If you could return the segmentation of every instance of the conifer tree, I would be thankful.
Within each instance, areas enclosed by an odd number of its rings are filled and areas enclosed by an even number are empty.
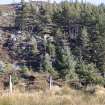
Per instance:
[[[85,26],[80,30],[82,31],[81,34],[80,38],[81,42],[80,40],[81,44],[80,42],[81,46],[81,52],[82,50],[81,54],[82,52],[81,56],[83,56],[83,59],[88,62],[90,62],[91,58],[91,53],[90,52],[92,48],[91,43],[90,37],[86,27]]]
[[[61,77],[65,79],[66,80],[74,80],[78,79],[78,77],[75,70],[77,69],[75,69],[76,67],[76,60],[75,60],[73,55],[71,53],[70,49],[68,47],[64,49],[62,49],[62,48],[58,46],[57,51],[56,49],[57,59],[57,65],[58,65],[56,69],[58,69]]]
[[[43,66],[43,70],[48,73],[49,73],[54,76],[58,75],[57,74],[57,73],[54,69],[52,65],[51,57],[50,57],[48,53],[46,53],[44,57]]]

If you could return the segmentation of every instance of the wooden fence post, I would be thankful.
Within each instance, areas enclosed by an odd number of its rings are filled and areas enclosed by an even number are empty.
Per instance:
[[[51,90],[53,83],[52,76],[50,76],[49,79],[49,84],[50,90]]]

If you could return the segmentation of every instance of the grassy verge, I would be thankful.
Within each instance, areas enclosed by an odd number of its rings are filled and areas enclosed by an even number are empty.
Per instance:
[[[92,94],[94,95],[88,94],[86,94],[80,91],[77,91],[66,87],[65,89],[65,87],[61,89],[60,90],[55,92],[51,91],[41,92],[25,93],[14,92],[14,93],[10,95],[8,94],[4,94],[0,96],[0,105],[105,105],[105,97],[104,93],[103,95],[98,95]]]

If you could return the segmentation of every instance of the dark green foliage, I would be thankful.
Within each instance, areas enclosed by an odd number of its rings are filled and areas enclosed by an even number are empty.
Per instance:
[[[63,49],[59,47],[59,49],[58,47],[56,53],[57,51],[56,55],[57,53],[57,65],[56,69],[59,70],[60,76],[64,79],[68,81],[71,80],[77,80],[78,78],[77,74],[76,73],[76,63],[77,63],[75,59],[74,58],[74,57],[71,53],[70,49],[68,47],[65,49]]]
[[[23,31],[27,31],[27,27],[33,26],[32,27],[32,36],[34,33],[34,35],[42,38],[45,52],[39,52],[44,54],[43,55],[43,70],[52,74],[54,74],[56,70],[58,72],[60,77],[66,80],[75,80],[79,79],[85,81],[85,83],[99,83],[104,82],[105,66],[105,5],[96,6],[91,4],[81,4],[77,2],[76,3],[72,3],[65,1],[58,4],[54,3],[55,4],[48,4],[39,6],[37,12],[35,11],[37,7],[33,8],[31,4],[31,8],[26,5],[22,6],[25,7],[19,13],[17,17],[16,25],[18,25]],[[53,42],[47,38],[45,41],[44,37],[46,36],[53,37]],[[18,17],[20,17],[20,22],[18,21]],[[77,32],[76,27],[78,27],[78,31]],[[26,19],[29,18],[29,20]],[[76,62],[78,61],[79,63]]]
[[[50,58],[49,54],[46,54],[44,58],[43,65],[43,70],[47,73],[49,73],[53,76],[57,76],[57,73],[52,66],[51,58]]]
[[[78,63],[76,70],[77,73],[82,84],[83,83],[85,85],[92,84],[96,84],[105,85],[105,82],[104,84],[105,80],[101,75],[100,75],[98,70],[95,65],[91,63],[92,64],[87,64],[83,62],[82,63]]]
[[[98,76],[98,72],[96,66],[95,68],[94,64],[86,64],[83,62],[81,63],[79,63],[77,67],[77,73],[79,76],[81,82],[86,82],[87,84],[92,83],[96,82],[95,81],[97,76]]]

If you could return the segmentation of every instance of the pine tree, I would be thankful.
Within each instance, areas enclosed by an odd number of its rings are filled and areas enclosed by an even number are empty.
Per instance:
[[[31,33],[33,30],[35,22],[34,20],[35,18],[35,14],[36,12],[35,11],[36,7],[34,7],[30,4],[31,5],[27,5],[27,2],[26,4],[23,0],[21,3],[21,7],[18,7],[18,8],[16,12],[16,16],[17,14],[15,21],[15,26],[21,30],[23,31],[27,31]]]
[[[96,75],[98,74],[98,70],[94,64],[93,63],[87,64],[82,61],[81,63],[78,63],[77,70],[76,71],[79,77],[79,79],[83,85],[87,86],[89,84],[104,84],[104,77],[103,79],[100,75]]]
[[[54,69],[52,65],[51,57],[50,57],[48,53],[46,53],[44,57],[43,66],[43,70],[48,73],[49,73],[54,76],[58,75],[57,74],[57,73]]]
[[[47,51],[51,57],[55,57],[55,45],[49,41],[49,43],[48,41],[46,48],[47,46]]]
[[[75,61],[73,54],[72,56],[71,52],[69,48],[62,49],[62,48],[58,46],[57,50],[56,48],[57,62],[57,68],[55,69],[59,70],[60,76],[64,79],[68,81],[70,80],[74,80],[78,79],[78,75],[77,77],[75,70],[77,69],[75,69],[76,65],[76,59]]]
[[[82,54],[80,55],[84,57],[82,58],[87,62],[92,62],[90,61],[91,59],[91,52],[90,52],[92,48],[91,43],[90,37],[88,31],[86,27],[85,26],[80,30],[82,31],[80,37],[80,41],[81,39],[80,44],[81,48],[80,46],[81,49],[79,49],[83,52],[81,52]]]
[[[66,53],[64,56],[65,62],[67,62],[66,66],[67,65],[66,77],[65,75],[65,77],[67,81],[70,80],[78,80],[78,75],[76,73],[76,66],[77,62],[74,58],[74,57],[71,52],[70,49],[66,48],[68,49],[65,49]]]

